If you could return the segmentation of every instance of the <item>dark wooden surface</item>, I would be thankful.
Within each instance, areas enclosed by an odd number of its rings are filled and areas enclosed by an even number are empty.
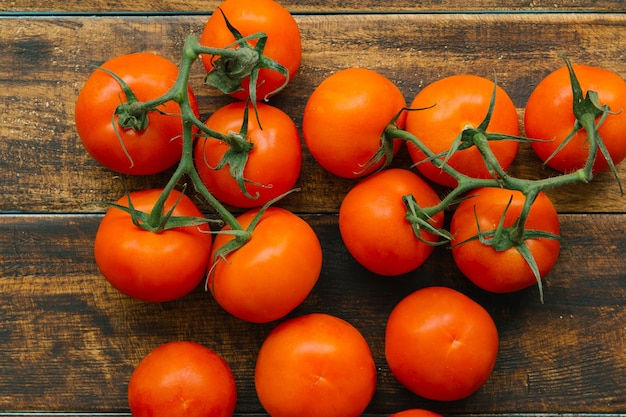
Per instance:
[[[222,354],[232,367],[239,387],[238,415],[264,415],[255,395],[252,374],[257,348],[274,324],[252,325],[229,317],[201,288],[181,300],[163,304],[145,304],[121,296],[100,277],[92,255],[93,240],[102,212],[85,201],[118,199],[123,190],[112,174],[92,161],[80,144],[73,125],[73,102],[93,66],[120,54],[154,48],[177,62],[183,38],[189,33],[198,33],[217,1],[131,1],[113,9],[106,1],[14,1],[0,4],[0,115],[0,414],[54,413],[127,413],[126,384],[135,365],[152,348],[169,340],[191,339],[205,344]],[[419,271],[396,278],[378,278],[359,267],[341,244],[336,215],[342,197],[354,182],[338,179],[320,169],[306,152],[299,192],[281,204],[303,216],[318,231],[324,252],[324,266],[318,286],[294,315],[314,311],[330,312],[351,321],[369,340],[379,369],[378,391],[366,413],[382,417],[408,407],[425,407],[449,416],[617,416],[626,414],[626,203],[610,174],[599,175],[592,183],[550,191],[561,216],[563,236],[569,243],[546,282],[545,304],[540,303],[535,289],[498,297],[476,289],[456,271],[448,250],[440,247]],[[417,5],[412,1],[295,1],[283,2],[295,14],[302,31],[304,52],[301,71],[291,85],[271,102],[291,115],[300,127],[305,100],[322,78],[339,69],[359,64],[382,72],[398,84],[408,101],[426,84],[447,75],[468,72],[489,77],[496,69],[500,84],[510,93],[520,113],[533,86],[545,75],[562,64],[557,53],[566,52],[573,62],[597,64],[626,76],[626,15],[623,1],[425,1]],[[394,380],[383,358],[383,339],[385,318],[397,301],[414,289],[438,283],[460,289],[484,305],[493,315],[501,335],[501,348],[493,375],[482,389],[466,400],[449,403],[430,402],[408,393]],[[204,115],[229,101],[202,87],[200,66],[192,77]],[[513,169],[515,175],[529,177],[550,175],[524,147]],[[166,175],[126,179],[131,189],[164,185]],[[408,158],[403,150],[394,165],[408,166]],[[620,175],[626,179],[626,165],[619,166]]]

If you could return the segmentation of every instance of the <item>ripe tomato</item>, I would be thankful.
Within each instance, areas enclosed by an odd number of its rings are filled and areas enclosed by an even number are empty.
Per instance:
[[[95,238],[94,249],[96,263],[104,277],[117,289],[128,296],[145,301],[156,302],[170,301],[183,296],[192,291],[202,280],[205,276],[211,249],[211,236],[208,232],[208,226],[189,226],[169,229],[158,233],[145,230],[133,224],[130,214],[114,207],[109,209],[101,221]],[[174,190],[167,199],[164,210],[168,211],[180,196],[172,216],[202,217],[202,213],[188,197]],[[150,212],[162,191],[159,189],[130,192],[130,196],[134,208],[139,211]],[[117,204],[128,207],[128,196],[118,200]]]
[[[131,375],[128,387],[128,398],[131,414],[135,417],[167,417],[174,416],[197,417],[231,417],[234,412],[237,396],[235,381],[229,365],[214,351],[202,345],[187,341],[177,341],[160,345],[150,352],[137,366]]]
[[[263,31],[267,36],[267,40],[263,54],[286,68],[289,73],[289,82],[294,78],[300,66],[302,51],[300,31],[297,23],[289,11],[273,0],[226,0],[218,6],[232,25],[243,37]],[[208,47],[221,48],[229,46],[235,39],[226,24],[222,14],[217,9],[207,21],[200,39],[201,44]],[[268,98],[285,83],[285,76],[274,70],[262,68],[259,73],[257,84],[257,99],[262,100]],[[249,77],[242,82],[241,90],[230,95],[243,101],[249,97]],[[211,70],[216,57],[202,54],[201,59],[207,71]],[[256,45],[256,41],[250,41],[252,45]]]
[[[202,180],[214,196],[226,204],[241,208],[247,208],[260,206],[292,189],[299,177],[302,161],[302,147],[297,127],[291,118],[278,108],[262,103],[257,103],[258,114],[261,126],[254,114],[252,104],[249,105],[249,112],[247,138],[255,146],[247,155],[242,177],[249,181],[244,184],[249,195],[256,198],[251,198],[243,192],[237,181],[231,173],[231,166],[227,165],[216,170],[225,153],[231,148],[227,143],[211,138],[201,139],[196,142],[194,156],[197,169]],[[206,123],[210,129],[226,134],[240,131],[243,121],[245,102],[234,102],[219,109],[210,116]],[[236,158],[244,157],[246,153],[241,151]]]
[[[449,150],[455,140],[463,130],[478,127],[486,117],[494,87],[493,81],[474,75],[459,74],[443,78],[428,85],[418,93],[411,104],[411,108],[426,108],[409,112],[406,123],[406,130],[415,136],[436,154]],[[498,86],[496,92],[496,100],[487,132],[515,136],[519,136],[519,120],[515,106],[505,91]],[[449,166],[466,175],[477,178],[491,178],[479,150],[473,146],[454,153],[447,162]],[[508,168],[516,156],[519,146],[517,141],[511,140],[490,141],[490,147],[504,170]],[[417,169],[426,177],[435,183],[450,187],[456,186],[456,180],[430,162],[417,164]],[[407,146],[412,160],[416,163],[424,161],[427,157],[417,146],[409,142]]]
[[[439,414],[431,411],[420,409],[408,409],[410,410],[406,410],[396,413],[395,413],[388,417],[444,417]]]
[[[255,369],[255,384],[258,397],[265,410],[273,417],[359,417],[372,399],[376,386],[376,367],[368,343],[359,331],[349,323],[337,317],[326,314],[316,313],[291,319],[278,325],[267,337],[260,348]]]
[[[497,250],[492,246],[483,244],[478,239],[458,244],[478,234],[478,224],[482,233],[492,231],[496,229],[506,209],[506,214],[503,226],[510,229],[519,217],[525,199],[521,192],[497,188],[481,188],[473,191],[456,209],[451,220],[450,231],[454,238],[452,242],[452,255],[461,272],[480,288],[497,293],[505,293],[517,291],[538,283],[530,267],[517,248],[513,247],[503,250]],[[558,216],[555,208],[550,200],[544,193],[540,193],[532,205],[526,224],[526,230],[537,230],[559,235],[560,229]],[[556,263],[560,248],[560,240],[546,238],[533,238],[524,240],[537,264],[540,276],[544,278]]]
[[[374,273],[387,276],[394,276],[409,272],[419,267],[432,253],[434,246],[421,241],[415,234],[411,224],[406,219],[407,209],[403,201],[403,196],[413,195],[420,207],[425,208],[433,206],[440,202],[439,197],[427,182],[409,170],[394,168],[376,173],[356,184],[346,195],[339,210],[339,227],[344,244],[353,257],[363,266]],[[443,226],[444,216],[442,211],[431,217],[430,223],[439,228]],[[438,240],[436,235],[422,231],[422,240],[435,242]]]
[[[530,138],[543,140],[531,143],[533,149],[540,159],[545,162],[559,146],[574,128],[575,118],[573,111],[573,96],[569,73],[566,66],[551,73],[538,84],[530,95],[525,109],[524,124],[526,135]],[[589,91],[597,92],[600,104],[609,106],[614,113],[608,116],[598,131],[615,165],[626,157],[626,143],[625,139],[626,121],[626,83],[620,76],[611,71],[587,65],[573,65],[573,69],[583,91],[583,96]],[[589,154],[586,130],[580,129],[574,136],[571,141],[546,163],[547,165],[561,172],[572,172],[584,166]],[[598,153],[592,171],[596,173],[606,170],[610,167],[603,155]]]
[[[368,163],[381,146],[381,139],[384,130],[398,113],[407,105],[399,88],[383,75],[368,69],[360,68],[349,68],[333,74],[324,80],[310,96],[305,107],[302,125],[304,139],[311,154],[322,167],[339,177],[352,178],[362,177],[373,172],[382,166],[386,157],[366,170]],[[392,156],[397,153],[401,144],[401,140],[393,139]],[[406,117],[404,113],[397,120],[398,127],[403,128]]]
[[[414,393],[428,399],[442,401],[452,401],[464,398],[472,394],[484,384],[491,374],[496,360],[499,342],[497,329],[493,320],[486,310],[467,296],[451,288],[439,287],[428,287],[416,291],[406,297],[395,306],[388,319],[385,338],[385,355],[391,371],[401,384]]]
[[[313,229],[300,217],[282,208],[270,207],[266,211],[254,229],[250,240],[242,247],[232,252],[224,259],[220,259],[212,266],[208,285],[215,299],[226,311],[243,320],[260,323],[273,321],[283,317],[304,301],[316,283],[321,271],[322,259],[321,245]],[[220,248],[233,239],[230,234],[218,234],[213,245],[212,260]],[[238,221],[246,229],[258,212],[256,208],[239,216]]]
[[[118,81],[106,72],[99,69],[91,74],[82,88],[78,96],[75,109],[75,119],[77,131],[86,150],[102,165],[111,170],[125,174],[144,175],[159,173],[172,166],[180,160],[182,152],[182,124],[179,105],[172,101],[166,102],[156,110],[148,113],[148,126],[143,130],[124,129],[111,121],[119,119],[114,114],[116,108],[127,100]],[[164,95],[174,84],[178,75],[178,69],[176,65],[164,57],[150,53],[136,53],[113,58],[101,66],[119,76],[130,88],[139,101],[148,101]],[[191,89],[189,89],[190,104],[195,114],[199,115],[198,107]]]

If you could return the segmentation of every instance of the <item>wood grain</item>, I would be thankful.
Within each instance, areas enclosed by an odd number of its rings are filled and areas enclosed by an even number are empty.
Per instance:
[[[185,35],[200,32],[206,18],[199,16],[167,17],[111,17],[7,18],[0,27],[0,46],[6,55],[0,63],[0,85],[6,97],[0,102],[0,137],[7,138],[0,143],[0,169],[4,178],[0,183],[0,211],[42,212],[97,211],[101,208],[81,204],[87,201],[113,201],[121,195],[121,185],[112,179],[114,174],[102,168],[86,154],[75,131],[73,117],[74,103],[79,90],[94,67],[117,55],[145,50],[156,50],[177,63]],[[409,103],[422,87],[439,78],[464,71],[490,78],[496,70],[500,85],[510,94],[520,113],[533,87],[541,78],[563,64],[557,53],[566,52],[574,63],[592,63],[623,74],[626,67],[626,56],[621,52],[626,44],[626,14],[544,15],[525,14],[485,15],[359,15],[303,16],[298,18],[302,33],[304,54],[301,70],[290,86],[270,102],[288,113],[300,127],[306,99],[319,83],[334,71],[352,66],[364,66],[378,71],[397,83]],[[342,197],[355,181],[341,180],[327,173],[305,152],[300,186],[303,191],[289,197],[282,204],[293,211],[336,212]],[[591,186],[574,186],[549,193],[560,212],[626,212],[626,203],[611,175],[599,175]],[[192,80],[203,114],[208,115],[229,100],[202,85],[202,69],[199,64]],[[530,150],[524,149],[511,171],[515,176],[534,177],[555,174],[542,168]],[[130,188],[158,187],[166,183],[166,175],[127,179]],[[411,166],[404,150],[396,162],[396,166]],[[626,166],[621,165],[620,174],[625,178]]]
[[[445,413],[504,413],[523,412],[546,413],[564,408],[571,412],[612,412],[626,408],[623,388],[626,384],[626,285],[625,277],[626,217],[622,215],[562,215],[563,233],[569,244],[546,282],[546,301],[542,305],[534,288],[509,296],[492,295],[476,289],[458,274],[447,249],[442,248],[418,271],[395,278],[384,278],[367,273],[353,261],[340,242],[335,216],[305,216],[319,235],[324,249],[325,268],[313,293],[293,314],[320,311],[338,315],[356,325],[370,343],[378,369],[378,390],[367,412],[378,415],[410,407],[425,407]],[[126,411],[125,388],[132,369],[151,348],[171,340],[195,340],[219,351],[234,369],[239,391],[238,414],[263,412],[254,393],[253,372],[257,349],[275,323],[256,325],[236,320],[221,310],[209,295],[200,288],[188,296],[170,303],[150,304],[129,299],[116,292],[99,274],[92,256],[92,242],[100,217],[96,215],[0,215],[0,317],[4,323],[0,332],[0,410],[77,410],[93,412]],[[466,400],[448,403],[430,402],[408,393],[394,380],[384,360],[384,323],[393,306],[411,291],[429,285],[444,285],[459,289],[484,305],[495,319],[502,340],[494,374],[480,391]]]
[[[472,0],[460,2],[453,0],[428,0],[416,2],[409,0],[387,0],[383,1],[367,0],[330,1],[318,0],[283,0],[281,4],[293,13],[357,13],[388,12],[477,11],[500,11],[505,10],[520,11],[534,11],[565,12],[573,10],[580,11],[612,11],[617,12],[626,10],[621,0],[559,0],[555,1],[543,0]],[[112,3],[106,0],[91,0],[87,1],[75,0],[49,3],[43,0],[14,0],[0,4],[0,11],[37,12],[49,12],[54,11],[91,13],[95,12],[116,13],[125,12],[187,13],[192,12],[209,13],[220,4],[221,0],[192,0],[188,1],[176,0],[140,0],[129,2]]]

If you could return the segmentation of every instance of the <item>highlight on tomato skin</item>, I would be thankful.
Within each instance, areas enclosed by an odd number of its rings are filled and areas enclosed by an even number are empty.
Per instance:
[[[170,417],[174,416],[197,417],[232,417],[237,403],[237,389],[234,377],[230,367],[220,355],[211,349],[193,341],[174,341],[157,346],[141,360],[132,373],[128,385],[128,401],[132,417]]]
[[[385,333],[385,357],[392,373],[400,384],[415,394],[431,400],[442,401],[456,401],[472,395],[489,379],[495,365],[499,346],[498,330],[489,313],[479,304],[460,292],[451,288],[436,286],[419,289],[402,299],[394,308],[388,318]]]
[[[369,346],[366,340],[356,327],[341,318],[323,313],[313,313],[290,319],[281,323],[268,334],[259,351],[255,368],[254,378],[257,395],[266,412],[273,417],[360,417],[369,404],[375,392],[377,379],[376,366]]]

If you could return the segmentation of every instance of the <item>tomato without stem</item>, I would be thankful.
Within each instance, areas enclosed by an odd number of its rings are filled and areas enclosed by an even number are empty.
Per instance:
[[[224,309],[240,319],[257,323],[274,321],[285,316],[304,301],[315,285],[321,272],[322,258],[321,245],[313,229],[300,217],[282,208],[270,207],[266,211],[254,229],[250,240],[243,246],[227,255],[226,259],[217,258],[210,272],[208,285],[215,299]],[[217,251],[234,238],[228,234],[218,234],[213,245],[212,260]],[[237,219],[243,228],[247,228],[259,211],[254,209],[241,215]]]
[[[573,99],[572,86],[567,66],[553,72],[546,77],[535,87],[526,104],[524,119],[525,132],[528,137],[541,140],[531,143],[532,148],[542,161],[547,161],[547,165],[561,172],[571,172],[583,167],[589,156],[589,149],[586,130],[582,129],[578,130],[570,141],[550,159],[549,158],[574,128],[575,118],[573,111]],[[614,164],[621,162],[626,156],[626,82],[617,74],[611,71],[589,65],[573,65],[574,72],[585,95],[589,91],[594,91],[598,94],[599,104],[608,105],[613,113],[608,115],[598,130],[599,134],[609,153]],[[604,156],[598,153],[593,165],[593,173],[606,171],[609,167]]]
[[[439,287],[428,287],[416,291],[406,297],[397,304],[388,318],[385,337],[385,355],[391,371],[401,384],[414,393],[428,399],[442,401],[458,400],[469,396],[479,389],[487,380],[491,374],[496,361],[499,342],[497,329],[490,315],[483,307],[463,294],[451,288]]]
[[[436,242],[439,238],[431,233],[421,230],[421,240],[417,237],[411,223],[406,219],[407,209],[403,201],[403,196],[412,195],[420,207],[425,208],[434,206],[440,202],[439,197],[427,182],[411,171],[397,168],[383,170],[362,180],[353,187],[344,198],[339,211],[339,227],[344,244],[353,257],[363,266],[374,273],[387,276],[394,276],[409,272],[419,267],[433,252],[434,246],[425,242]],[[431,216],[429,222],[436,227],[442,227],[444,218],[443,211]]]
[[[289,74],[289,81],[295,77],[300,66],[302,51],[300,31],[296,21],[290,13],[280,4],[272,0],[226,0],[218,6],[231,24],[243,37],[262,32],[267,35],[267,40],[264,50],[264,55],[285,67]],[[228,28],[221,12],[217,9],[207,21],[200,39],[201,44],[209,47],[224,48],[230,45],[236,40]],[[285,83],[285,76],[271,69],[261,68],[256,86],[258,101],[268,98]],[[230,95],[243,101],[249,97],[249,77],[242,82],[240,90]],[[202,54],[201,59],[207,71],[212,71],[216,57]],[[256,39],[249,43],[256,46]]]
[[[242,174],[245,183],[246,195],[232,173],[232,163],[215,170],[227,151],[234,151],[226,142],[210,138],[202,138],[196,142],[194,154],[195,162],[200,177],[212,194],[222,202],[236,207],[247,208],[261,206],[291,190],[298,180],[302,162],[302,147],[297,127],[291,118],[280,109],[263,103],[257,103],[258,121],[255,115],[251,103],[248,108],[249,114],[246,139],[254,145],[250,152],[238,152],[234,166],[245,157],[245,167]],[[230,132],[239,132],[242,126],[245,103],[235,102],[221,108],[211,115],[205,124],[211,129],[226,134]]]
[[[455,139],[466,129],[474,129],[480,126],[487,115],[494,87],[493,81],[474,75],[461,74],[447,77],[429,84],[416,95],[411,105],[413,109],[423,109],[408,112],[405,130],[414,135],[429,149],[436,154],[449,151]],[[519,120],[515,106],[505,91],[498,86],[496,92],[496,99],[491,118],[485,131],[519,137]],[[476,178],[491,178],[478,148],[472,147],[454,152],[448,159],[447,164],[461,173]],[[417,146],[409,142],[407,146],[412,160],[423,175],[435,183],[450,187],[456,186],[457,181],[432,163],[424,161],[427,157]],[[488,143],[504,171],[508,168],[516,156],[519,146],[516,140],[496,140]]]
[[[124,129],[118,125],[119,116],[114,116],[116,108],[128,100],[117,80],[110,74],[98,68],[86,81],[78,96],[75,109],[75,121],[78,134],[87,151],[102,165],[116,172],[133,175],[147,175],[161,172],[172,166],[180,160],[182,152],[182,128],[181,111],[179,105],[173,101],[166,102],[153,111],[148,113],[148,126],[142,130]],[[114,58],[104,63],[101,67],[114,73],[126,83],[139,101],[148,101],[163,96],[174,84],[178,75],[178,69],[176,65],[164,57],[150,53],[135,53]],[[199,115],[197,103],[191,89],[189,89],[189,100],[194,114]]]
[[[485,290],[497,293],[505,293],[517,291],[537,284],[536,278],[528,263],[515,246],[500,250],[482,243],[478,239],[466,241],[478,234],[479,228],[482,233],[495,231],[504,214],[503,226],[510,229],[519,218],[525,198],[521,192],[497,188],[479,188],[470,193],[456,209],[451,220],[450,231],[454,238],[452,242],[452,255],[461,272],[475,284]],[[537,230],[558,236],[560,232],[558,215],[554,206],[550,200],[544,193],[540,193],[532,204],[525,225],[526,230]],[[545,277],[557,261],[560,249],[560,240],[542,237],[523,239],[537,265],[541,278]],[[508,233],[502,237],[507,239]]]
[[[374,395],[376,384],[376,367],[368,343],[359,331],[349,323],[337,317],[325,314],[316,313],[294,318],[282,323],[269,333],[259,352],[255,370],[255,384],[258,397],[265,410],[273,417],[360,417]]]
[[[95,260],[101,272],[110,284],[124,294],[144,301],[157,302],[171,301],[192,291],[202,280],[205,276],[211,249],[211,236],[208,232],[208,226],[188,226],[169,229],[158,233],[146,230],[134,224],[129,213],[114,207],[109,209],[103,218],[96,234],[94,245]],[[172,215],[177,216],[202,217],[202,213],[187,196],[183,195],[174,190],[166,200],[165,211],[169,210],[180,196]],[[145,212],[151,211],[162,190],[155,189],[130,192],[130,197],[135,210]],[[118,200],[117,204],[128,207],[128,196]]]
[[[229,365],[215,351],[194,342],[178,341],[160,345],[149,353],[137,366],[131,376],[128,387],[128,398],[131,414],[135,417],[172,417],[176,416],[195,417],[232,417],[236,405],[237,393],[234,378]]]
[[[368,167],[370,161],[381,147],[381,138],[385,129],[393,119],[407,105],[399,88],[387,78],[372,70],[361,68],[349,68],[333,74],[327,78],[316,88],[307,101],[302,122],[303,136],[307,146],[313,157],[323,168],[340,177],[351,178],[361,177],[371,173],[380,168],[387,159],[397,153],[401,145],[401,140],[391,138],[391,155],[385,156],[376,163]],[[402,129],[407,115],[403,113],[395,123]]]
[[[420,409],[408,409],[410,410],[406,410],[396,413],[395,413],[388,417],[441,417],[443,416],[439,414],[431,411]]]

